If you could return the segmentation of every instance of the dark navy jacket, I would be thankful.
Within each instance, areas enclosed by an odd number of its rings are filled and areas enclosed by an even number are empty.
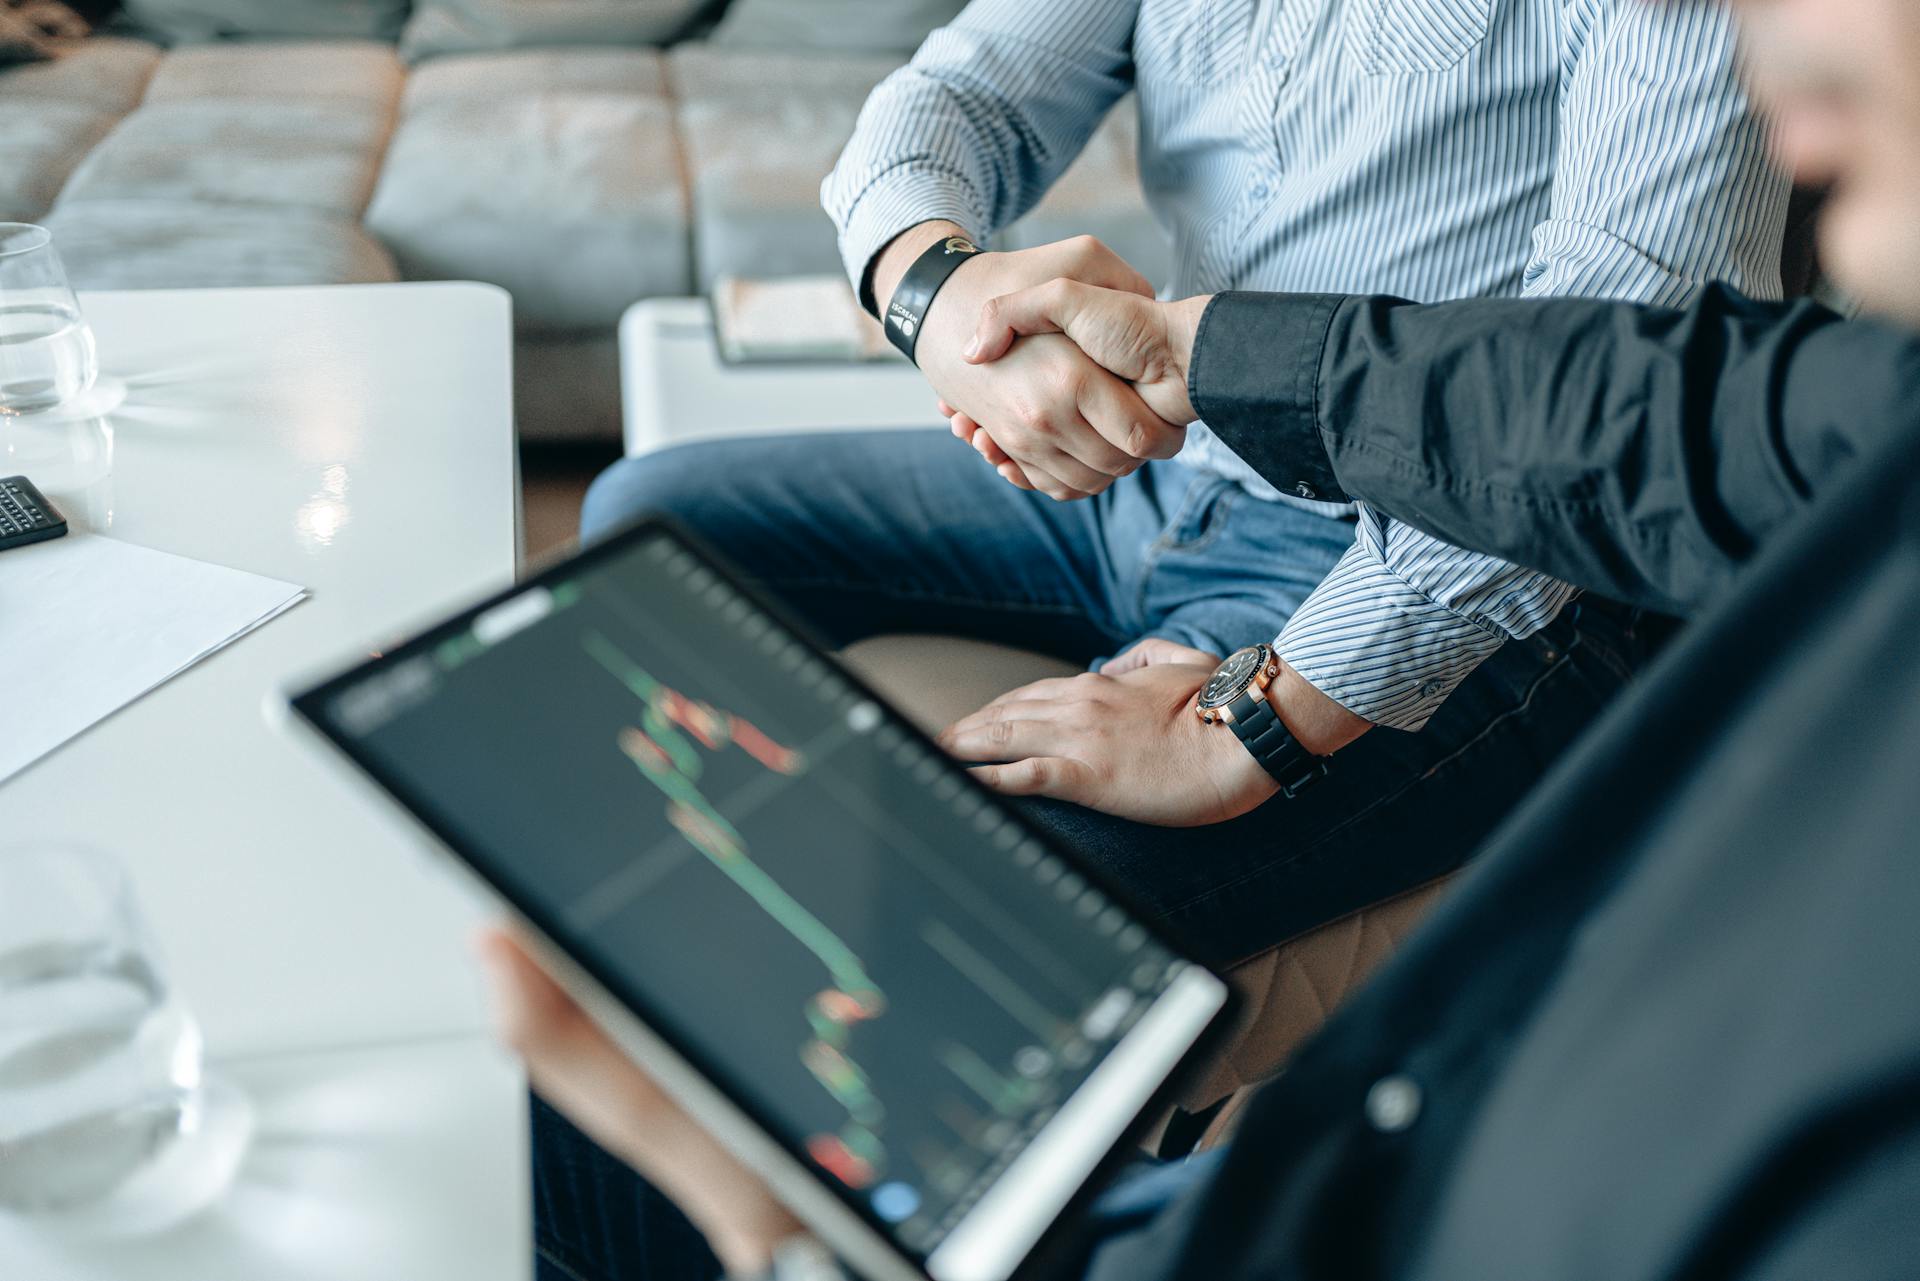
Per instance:
[[[1410,1281],[1883,1281],[1920,1277],[1920,342],[1897,330],[1711,291],[1689,310],[1663,313],[1598,302],[1470,302],[1421,307],[1378,299],[1225,295],[1206,314],[1192,369],[1193,402],[1216,432],[1279,486],[1353,495],[1448,540],[1532,566],[1616,599],[1693,618],[1656,668],[1566,758],[1497,836],[1434,919],[1257,1100],[1233,1146],[1198,1185],[1094,1255],[1096,1281],[1406,1278]]]

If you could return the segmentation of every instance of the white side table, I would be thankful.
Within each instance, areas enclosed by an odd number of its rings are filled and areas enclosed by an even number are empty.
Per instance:
[[[819,430],[944,426],[936,410],[936,397],[918,371],[903,360],[882,363],[729,365],[719,357],[709,302],[699,297],[643,300],[626,311],[619,328],[623,389],[625,453],[631,456],[695,439]]]

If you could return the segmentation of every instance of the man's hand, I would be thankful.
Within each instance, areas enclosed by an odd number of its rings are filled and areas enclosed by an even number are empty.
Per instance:
[[[988,299],[1064,277],[1150,298],[1151,286],[1123,260],[1092,237],[1079,237],[1027,250],[979,256],[959,267],[934,299],[923,324],[916,349],[921,369],[946,406],[989,428],[1003,455],[999,471],[1011,482],[1064,501],[1096,494],[1149,459],[1172,457],[1184,442],[1184,430],[1157,417],[1126,382],[1103,369],[1063,336],[1049,333],[1015,343],[989,368],[971,363],[963,356]],[[909,264],[929,244],[962,230],[936,221],[909,230],[884,251],[874,270],[874,293],[882,308]]]
[[[963,354],[970,363],[985,364],[1000,360],[1022,335],[1063,334],[1098,364],[1134,385],[1145,403],[1163,420],[1185,426],[1198,419],[1188,394],[1188,374],[1196,332],[1212,296],[1201,296],[1165,303],[1130,292],[1098,287],[1063,277],[1020,292],[990,299],[981,311],[973,339]]]
[[[1252,810],[1276,792],[1277,786],[1228,728],[1203,724],[1194,713],[1194,697],[1220,663],[1217,655],[1153,640],[1128,653],[1147,650],[1119,675],[1089,673],[1041,681],[1013,691],[948,728],[939,738],[944,747],[960,760],[986,762],[973,771],[984,783],[1007,795],[1044,795],[1140,822],[1164,826],[1195,826],[1223,821]]]
[[[986,762],[971,771],[989,786],[1007,795],[1043,795],[1136,821],[1164,826],[1196,826],[1222,821],[1250,811],[1275,794],[1277,785],[1227,726],[1203,724],[1194,712],[1195,696],[1221,662],[1217,656],[1160,638],[1146,638],[1106,664],[1102,672],[1045,680],[1014,690],[944,730],[938,741],[960,760]],[[1283,664],[1265,694],[1298,743],[1316,755],[1331,755],[1373,728]]]
[[[769,1267],[775,1247],[804,1230],[763,1184],[672,1102],[528,956],[507,931],[494,929],[482,935],[475,949],[489,977],[501,1037],[524,1059],[533,1088],[604,1148],[620,1157],[679,1206],[700,1229],[729,1273],[750,1274]]]

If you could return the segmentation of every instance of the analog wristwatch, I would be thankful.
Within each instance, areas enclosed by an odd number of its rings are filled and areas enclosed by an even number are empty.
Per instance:
[[[1289,799],[1327,773],[1326,759],[1313,755],[1297,742],[1266,697],[1266,690],[1279,673],[1280,661],[1271,646],[1263,643],[1240,650],[1227,657],[1203,686],[1196,700],[1196,713],[1206,725],[1225,724],[1276,782]]]

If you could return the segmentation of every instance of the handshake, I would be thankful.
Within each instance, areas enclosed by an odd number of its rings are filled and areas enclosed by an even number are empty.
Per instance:
[[[957,436],[965,440],[1011,484],[1065,501],[1096,495],[1149,460],[1173,457],[1195,415],[1187,393],[1187,368],[1205,297],[1160,304],[1147,280],[1098,240],[1085,236],[1021,251],[981,255],[958,270],[936,296],[921,329],[916,356]],[[900,235],[881,256],[873,280],[876,297],[887,299],[906,268],[928,244],[965,231],[947,222],[929,222]]]

